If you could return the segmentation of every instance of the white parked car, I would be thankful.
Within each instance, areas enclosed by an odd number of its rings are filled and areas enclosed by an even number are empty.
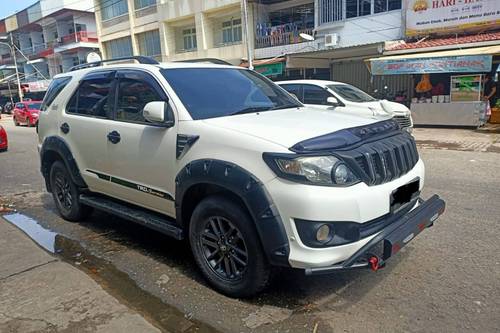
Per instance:
[[[445,204],[436,194],[424,202],[420,195],[424,182],[424,165],[418,154],[414,139],[391,119],[377,120],[306,107],[268,79],[248,69],[226,65],[179,63],[158,63],[150,58],[132,57],[141,63],[107,65],[103,62],[79,66],[70,72],[57,75],[51,83],[42,105],[38,128],[41,171],[60,215],[71,222],[86,218],[93,208],[103,210],[181,240],[189,240],[196,263],[210,284],[223,293],[235,297],[251,296],[262,290],[268,284],[273,266],[300,268],[307,274],[317,274],[366,267],[376,270],[425,228],[432,225],[444,210]]]
[[[410,132],[413,127],[413,123],[410,110],[405,105],[398,103],[385,100],[378,100],[361,90],[349,84],[339,82],[322,80],[295,80],[291,81],[281,81],[276,83],[295,96],[306,105],[311,106],[368,117],[378,117],[391,116],[398,122],[402,129],[406,129]]]

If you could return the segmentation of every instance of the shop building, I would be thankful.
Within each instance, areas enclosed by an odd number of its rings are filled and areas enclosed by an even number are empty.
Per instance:
[[[411,99],[410,107],[415,125],[482,126],[488,120],[492,101],[485,102],[485,84],[491,86],[492,82],[486,84],[485,77],[490,76],[495,79],[500,61],[500,1],[494,0],[451,2],[446,5],[434,5],[424,8],[425,0],[408,0],[406,10],[406,39],[386,47],[383,56],[368,59],[367,63],[373,77],[391,77],[410,78],[414,82],[408,95]]]
[[[367,91],[373,91],[378,85],[370,80],[370,74],[363,60],[367,57],[380,55],[387,41],[400,40],[403,35],[403,0],[293,0],[285,1],[259,0],[254,8],[254,16],[256,29],[255,55],[257,64],[272,61],[278,57],[284,58],[282,75],[276,75],[274,79],[332,79],[350,83]],[[308,41],[300,37],[300,33],[305,33],[315,38]],[[264,31],[264,38],[260,37]]]
[[[109,1],[95,0],[97,25],[103,52],[104,58],[114,58],[123,56],[140,55],[150,56],[162,61],[177,61],[206,58],[217,58],[236,64],[240,63],[242,58],[247,55],[243,25],[242,2],[238,0],[207,0],[203,1],[195,0],[117,0],[110,4]],[[253,31],[249,31],[252,36],[249,40],[253,40]],[[248,16],[251,20],[251,10]]]
[[[43,91],[47,86],[48,82],[54,75],[67,71],[71,67],[86,62],[87,53],[98,52],[99,47],[92,0],[82,0],[78,2],[67,0],[40,0],[31,6],[14,14],[0,21],[0,36],[3,36],[3,42],[8,44],[13,43],[19,72],[25,93]],[[10,95],[6,88],[5,77],[13,88],[12,93],[17,94],[14,61],[11,48],[4,44],[0,44],[0,68],[4,79],[0,84],[0,90],[3,96]]]

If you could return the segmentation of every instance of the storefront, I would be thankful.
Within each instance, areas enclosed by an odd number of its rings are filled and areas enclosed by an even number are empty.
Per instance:
[[[476,127],[483,125],[486,119],[487,105],[483,99],[483,84],[485,75],[496,70],[500,61],[500,45],[432,52],[397,55],[369,59],[367,63],[373,76],[385,75],[412,75],[415,83],[410,107],[415,125],[471,126]]]

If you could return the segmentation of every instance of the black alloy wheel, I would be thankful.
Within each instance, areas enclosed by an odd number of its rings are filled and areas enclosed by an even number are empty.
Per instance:
[[[73,181],[64,163],[60,161],[57,161],[52,164],[49,177],[51,189],[54,201],[60,215],[65,219],[69,221],[80,221],[89,215],[93,211],[90,207],[80,204],[79,200],[80,190]]]
[[[189,227],[189,238],[195,261],[208,282],[219,292],[232,297],[249,297],[255,295],[266,287],[270,280],[271,274],[271,269],[264,252],[254,222],[245,207],[235,198],[228,195],[219,194],[210,196],[204,199],[197,205],[192,214]]]
[[[246,245],[239,230],[226,218],[219,216],[214,216],[206,220],[203,232],[199,234],[199,241],[203,251],[204,257],[207,263],[216,275],[222,279],[235,280],[241,279],[247,268],[248,264],[248,254]]]

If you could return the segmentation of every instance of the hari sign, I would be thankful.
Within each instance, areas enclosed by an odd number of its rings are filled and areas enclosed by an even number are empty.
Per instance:
[[[499,27],[500,23],[500,0],[406,0],[406,36],[422,35],[432,33],[459,31],[475,28]]]
[[[492,56],[488,55],[476,55],[472,56],[463,56],[441,57],[398,59],[383,59],[371,61],[371,69],[372,75],[384,75],[407,74],[440,73],[467,73],[490,72],[492,65]]]

